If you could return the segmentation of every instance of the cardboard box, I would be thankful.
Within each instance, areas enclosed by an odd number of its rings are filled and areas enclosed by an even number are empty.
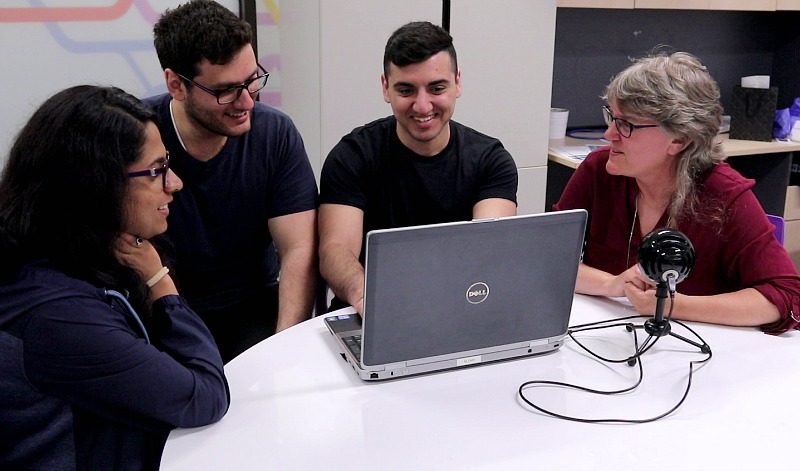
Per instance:
[[[800,186],[787,186],[786,200],[784,214],[784,219],[787,221],[796,220],[800,220]]]

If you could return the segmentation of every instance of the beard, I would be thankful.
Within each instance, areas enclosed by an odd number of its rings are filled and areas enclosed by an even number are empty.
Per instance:
[[[250,126],[242,127],[236,129],[232,129],[224,123],[224,118],[221,112],[212,112],[197,105],[191,97],[184,102],[184,107],[188,118],[193,124],[211,133],[231,138],[241,136],[250,130]],[[221,109],[230,105],[218,105]]]

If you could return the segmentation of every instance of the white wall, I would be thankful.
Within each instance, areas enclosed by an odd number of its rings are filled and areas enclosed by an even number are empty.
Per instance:
[[[393,31],[409,21],[426,20],[439,24],[441,20],[441,0],[294,0],[283,3],[280,29],[283,66],[283,108],[293,119],[303,135],[308,152],[317,175],[327,154],[340,138],[356,127],[391,113],[391,107],[383,101],[380,78],[382,71],[384,45]]]
[[[294,0],[283,3],[280,28],[282,61],[282,106],[299,127],[317,175],[327,154],[343,135],[358,126],[391,113],[390,106],[383,101],[380,82],[384,46],[391,32],[408,21],[425,20],[441,24],[442,2],[438,0]],[[457,104],[453,119],[500,139],[515,158],[520,174],[519,213],[543,212],[546,182],[547,142],[555,29],[556,0],[453,0],[452,5],[450,31],[453,36],[462,72],[463,93]]]
[[[47,98],[58,91],[73,85],[88,83],[117,86],[137,96],[142,97],[165,91],[163,75],[152,44],[152,26],[164,10],[178,6],[185,0],[118,1],[110,0],[3,0],[0,9],[0,82],[2,86],[0,122],[0,167],[4,164],[9,149],[14,137],[36,108]],[[217,0],[223,5],[238,13],[238,0]]]
[[[519,171],[518,210],[521,214],[545,211],[549,114],[551,99],[556,7],[555,0],[503,0],[495,1],[473,0],[453,0],[450,31],[456,41],[464,90],[455,119],[476,129],[500,139],[515,159]]]
[[[427,20],[441,24],[442,0],[262,0],[257,3],[259,61],[272,73],[260,100],[286,111],[299,127],[317,175],[328,152],[342,136],[355,127],[392,112],[382,98],[380,79],[384,44],[393,30],[411,20]],[[152,25],[166,8],[176,8],[183,0],[116,1],[110,0],[4,0],[0,10],[0,53],[4,59],[0,74],[5,112],[0,114],[0,166],[4,163],[12,138],[37,106],[56,91],[80,83],[113,84],[141,97],[164,92],[163,76],[152,45]],[[555,30],[555,0],[452,0],[451,26],[462,72],[463,92],[455,111],[454,119],[500,139],[513,155],[520,170],[519,213],[544,211],[548,122]],[[238,0],[217,0],[237,12]]]

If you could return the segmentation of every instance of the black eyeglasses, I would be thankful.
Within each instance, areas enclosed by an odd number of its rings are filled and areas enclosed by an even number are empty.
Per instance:
[[[177,74],[178,76],[204,91],[214,96],[217,100],[218,104],[222,105],[234,102],[241,96],[242,91],[246,90],[251,95],[256,93],[265,87],[270,74],[259,64],[257,64],[258,68],[264,73],[245,82],[241,85],[234,86],[223,90],[212,90],[188,78],[181,74]]]
[[[128,178],[140,177],[145,176],[155,177],[162,174],[162,184],[165,189],[168,187],[169,183],[168,175],[170,158],[169,157],[169,152],[167,152],[162,167],[155,168],[151,168],[135,172],[131,172],[127,174]]]
[[[603,106],[603,113],[606,124],[610,126],[613,121],[619,134],[625,138],[629,138],[635,129],[657,127],[660,125],[654,124],[636,125],[624,119],[614,117],[609,106]]]

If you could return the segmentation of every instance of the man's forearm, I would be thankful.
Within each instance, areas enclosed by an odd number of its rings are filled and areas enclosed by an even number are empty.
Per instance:
[[[363,267],[358,260],[343,247],[327,247],[321,253],[321,263],[320,267],[322,275],[335,295],[354,306],[363,299],[364,271]]]
[[[310,318],[317,290],[317,274],[315,266],[316,260],[312,252],[305,252],[301,253],[292,253],[285,255],[281,262],[281,271],[279,287],[279,307],[276,331],[280,331],[299,323]]]

